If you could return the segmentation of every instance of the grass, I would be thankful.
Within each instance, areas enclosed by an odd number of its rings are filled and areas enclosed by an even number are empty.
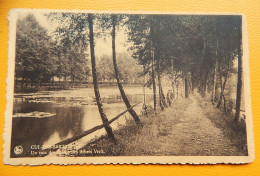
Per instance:
[[[94,140],[79,150],[92,151],[92,152],[85,154],[79,154],[76,156],[144,156],[167,155],[174,155],[174,153],[165,153],[165,148],[159,148],[158,142],[162,143],[167,140],[167,136],[168,134],[166,129],[165,131],[165,125],[171,123],[175,123],[175,121],[170,118],[166,118],[160,114],[164,114],[167,109],[163,112],[159,112],[155,113],[150,109],[148,115],[144,115],[140,116],[142,123],[141,125],[137,125],[132,119],[127,120],[127,124],[119,129],[114,131],[115,138],[117,139],[117,144],[113,143],[107,136],[103,136],[99,138]],[[188,100],[182,98],[182,101],[175,104],[173,108],[177,109],[184,106]],[[96,153],[95,150],[104,151],[101,153]]]
[[[247,142],[246,124],[244,120],[237,122],[237,123],[233,121],[234,117],[234,114],[228,114],[223,111],[224,110],[219,109],[209,101],[209,98],[201,98],[197,97],[203,110],[206,115],[216,127],[220,128],[226,137],[229,138],[239,151],[244,155],[248,155]]]
[[[156,115],[153,111],[149,111],[149,114],[140,116],[143,125],[138,125],[131,119],[126,121],[126,125],[122,126],[113,132],[118,143],[114,143],[106,136],[95,139],[78,151],[80,152],[75,156],[168,156],[172,156],[176,155],[181,156],[186,152],[189,155],[211,155],[215,154],[226,155],[226,152],[221,152],[222,148],[225,149],[226,145],[216,145],[218,153],[213,151],[208,153],[202,150],[209,145],[205,143],[209,140],[201,139],[206,145],[198,145],[192,138],[187,137],[195,134],[196,129],[189,129],[189,127],[183,127],[181,131],[177,129],[178,124],[183,126],[182,120],[183,122],[187,110],[189,110],[192,100],[188,98],[188,99],[183,98],[175,101],[179,103],[173,103],[172,108],[167,108],[162,112],[158,112]],[[248,155],[247,150],[246,124],[242,122],[238,123],[233,123],[233,115],[228,115],[221,110],[212,105],[208,99],[204,99],[198,96],[197,99],[205,115],[215,127],[221,130],[226,140],[231,140],[231,145],[239,150],[235,153],[228,153],[228,155]],[[186,137],[186,144],[183,141]],[[189,148],[190,143],[193,147]],[[196,152],[200,150],[200,154]],[[86,151],[85,153],[80,151]],[[191,151],[184,151],[189,150]]]
[[[119,129],[114,131],[114,135],[117,140],[116,144],[111,141],[106,135],[94,140],[80,150],[91,151],[93,151],[91,153],[87,154],[79,154],[79,156],[87,156],[85,155],[94,156],[115,156],[126,155],[124,156],[131,155],[140,155],[139,150],[140,152],[140,143],[147,140],[145,135],[152,127],[151,123],[152,123],[153,116],[151,114],[147,117],[143,117],[142,119],[142,123],[141,125],[137,125],[132,119],[128,120],[127,121],[126,125]],[[96,153],[95,150],[99,150],[104,152],[101,153]],[[129,153],[131,150],[131,154]]]

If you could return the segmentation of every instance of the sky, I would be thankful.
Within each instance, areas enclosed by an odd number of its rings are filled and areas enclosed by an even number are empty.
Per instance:
[[[112,55],[112,40],[111,36],[107,36],[105,40],[102,38],[95,38],[95,54],[97,57],[101,57],[103,55]],[[127,33],[126,35],[124,31],[125,30],[119,29],[116,34],[116,52],[120,53],[121,52],[127,52],[128,48],[130,45],[130,43],[126,41],[128,41]],[[57,25],[49,20],[48,19],[42,12],[29,12],[32,13],[39,22],[41,26],[48,30],[49,35],[56,29]],[[19,14],[19,18],[22,18],[28,15],[30,13],[26,12],[21,12],[23,13]],[[94,25],[94,30],[95,28],[95,23]]]

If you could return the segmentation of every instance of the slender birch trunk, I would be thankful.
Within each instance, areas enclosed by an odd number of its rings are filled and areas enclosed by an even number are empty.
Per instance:
[[[93,25],[93,19],[92,14],[88,14],[89,30],[90,49],[91,57],[92,72],[94,88],[95,96],[98,108],[101,118],[103,122],[104,123],[108,122],[107,116],[106,115],[103,110],[103,106],[101,100],[99,91],[97,78],[95,58],[94,46],[94,42]],[[104,127],[110,139],[111,138],[114,142],[116,141],[111,127],[112,126],[108,125]]]
[[[124,91],[122,84],[120,82],[119,75],[119,71],[117,66],[116,53],[115,37],[116,25],[117,20],[115,15],[112,15],[112,48],[113,62],[115,74],[117,82],[118,87],[120,91],[122,98],[128,110],[130,107],[131,109],[131,105]],[[139,117],[136,112],[132,109],[129,110],[129,112],[135,121],[136,123],[140,123],[140,121]]]

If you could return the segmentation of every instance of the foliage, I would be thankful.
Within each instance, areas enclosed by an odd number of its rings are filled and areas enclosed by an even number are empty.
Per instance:
[[[185,98],[191,93],[193,89],[197,89],[204,98],[208,92],[212,91],[212,103],[218,102],[219,108],[226,95],[231,93],[225,93],[226,85],[229,82],[232,75],[236,74],[236,60],[241,61],[241,47],[239,47],[241,40],[241,18],[237,16],[213,15],[209,16],[201,15],[159,15],[155,14],[149,15],[131,14],[93,14],[92,17],[94,36],[105,39],[107,35],[112,37],[112,56],[104,55],[97,61],[97,76],[99,81],[106,82],[117,81],[119,83],[134,83],[140,81],[139,76],[147,75],[147,80],[146,85],[153,84],[154,96],[154,104],[156,104],[156,86],[159,86],[159,102],[164,97],[161,83],[164,75],[171,79],[172,87],[177,89],[178,85],[183,84],[185,91]],[[45,14],[56,26],[56,30],[51,34],[37,22],[36,18],[31,14],[22,19],[18,20],[17,25],[16,58],[16,78],[33,82],[38,81],[49,81],[51,77],[65,78],[69,77],[72,82],[77,81],[86,81],[90,75],[90,65],[88,57],[89,35],[89,14],[83,13],[78,13],[56,12],[54,13]],[[126,29],[129,41],[133,45],[128,49],[132,52],[132,57],[125,53],[116,53],[116,48],[115,43],[117,31]],[[241,69],[239,69],[237,74],[241,75]],[[213,98],[214,93],[217,98]],[[139,64],[143,65],[143,69]]]
[[[56,61],[54,54],[55,43],[51,40],[47,33],[47,30],[41,26],[39,24],[33,15],[29,13],[29,15],[17,21],[16,49],[16,70],[15,68],[16,77],[29,80],[33,82],[38,81],[46,81],[50,79],[54,74],[57,68]]]
[[[57,46],[59,60],[58,64],[59,68],[57,71],[58,77],[65,77],[70,76],[71,80],[74,82],[75,79],[79,81],[83,81],[87,79],[90,75],[90,70],[86,52],[88,45],[88,31],[87,14],[81,13],[52,13],[47,15],[50,20],[55,22],[58,25],[56,29],[52,34],[55,39]]]
[[[119,73],[119,77],[122,82],[127,83],[137,83],[141,81],[141,78],[139,78],[139,74],[143,71],[140,65],[137,65],[137,63],[130,55],[125,52],[126,53],[119,53],[117,54],[117,58]],[[115,81],[115,75],[113,67],[113,62],[111,56],[106,55],[102,55],[97,62],[98,78],[99,81],[104,82],[111,82]]]

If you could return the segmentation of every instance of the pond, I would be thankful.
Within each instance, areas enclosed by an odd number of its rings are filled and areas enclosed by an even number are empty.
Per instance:
[[[12,129],[11,152],[11,157],[33,157],[32,150],[34,148],[47,148],[61,141],[79,134],[98,125],[101,125],[102,123],[95,100],[94,92],[93,88],[80,88],[82,89],[77,89],[57,91],[48,91],[25,94],[15,94],[14,97],[13,112]],[[120,95],[120,93],[117,87],[100,88],[101,98],[104,106],[104,110],[108,118],[110,119],[127,109]],[[143,101],[143,88],[141,87],[125,87],[125,91],[129,100],[132,104],[141,103],[133,109],[139,114],[141,112]],[[81,139],[76,142],[77,148],[83,147],[85,145],[92,139],[100,136],[106,134],[104,129],[101,129]],[[129,114],[127,113],[111,124],[113,130],[117,129],[121,126],[125,124],[127,119],[131,118]],[[146,88],[146,102],[152,102],[152,90]],[[17,146],[22,146],[23,150],[23,154],[16,155],[13,149]]]

